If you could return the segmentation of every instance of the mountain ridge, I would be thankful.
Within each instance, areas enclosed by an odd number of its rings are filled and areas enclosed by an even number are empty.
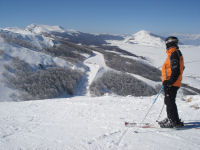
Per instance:
[[[79,31],[72,29],[65,29],[64,27],[57,25],[52,25],[54,26],[49,25],[37,24],[30,24],[23,29],[16,27],[12,27],[0,28],[0,30],[5,30],[18,33],[25,34],[30,34],[37,33],[35,34],[50,33],[61,34],[61,35],[65,34],[65,37],[67,33],[68,34],[67,37],[71,36],[70,38],[73,36],[80,36],[85,35],[82,37],[86,37],[89,35],[94,37],[92,38],[96,38],[101,36],[105,38],[105,41],[106,40],[112,40],[113,37],[118,37],[118,39],[123,40],[125,40],[125,42],[130,42],[138,44],[141,44],[149,46],[159,46],[163,44],[163,39],[164,41],[166,35],[167,36],[171,36],[169,35],[176,36],[180,39],[180,43],[184,45],[200,45],[200,34],[176,33],[166,34],[163,36],[157,35],[145,30],[141,30],[131,35],[127,35],[102,33],[87,33]],[[106,38],[105,37],[107,36],[105,35],[109,36]],[[110,35],[111,38],[109,38]],[[72,41],[75,42],[75,41],[76,40]]]

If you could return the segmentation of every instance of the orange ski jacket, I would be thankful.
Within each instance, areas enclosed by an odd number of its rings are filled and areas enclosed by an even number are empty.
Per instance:
[[[167,50],[166,52],[168,56],[166,60],[163,65],[162,70],[162,82],[166,81],[164,80],[169,80],[173,87],[174,86],[179,87],[181,86],[182,76],[184,68],[184,62],[182,54],[180,50],[176,47],[172,47],[168,49]]]

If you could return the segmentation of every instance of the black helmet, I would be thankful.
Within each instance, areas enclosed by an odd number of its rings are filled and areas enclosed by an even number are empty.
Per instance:
[[[178,47],[178,42],[179,42],[178,38],[173,36],[170,36],[165,39],[166,46],[167,48],[174,47]]]
[[[178,40],[179,41],[177,37],[171,36],[170,36],[166,38],[165,41],[166,44],[173,43],[174,43],[178,44]]]

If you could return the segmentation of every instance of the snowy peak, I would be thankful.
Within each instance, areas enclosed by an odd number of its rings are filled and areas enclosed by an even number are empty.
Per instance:
[[[145,30],[141,30],[141,31],[136,32],[138,33],[133,34],[133,36],[138,37],[142,37],[151,35],[150,34],[150,32]]]
[[[32,25],[28,25],[25,29],[26,31],[30,31],[35,33],[38,34],[44,33],[46,32],[50,33],[48,32],[65,32],[64,28],[60,27],[61,26],[56,26],[42,25],[30,24]]]
[[[152,46],[163,46],[164,42],[161,37],[160,37],[149,32],[144,30],[142,30],[136,33],[131,36],[127,37],[125,40],[126,43],[130,43],[143,45]]]

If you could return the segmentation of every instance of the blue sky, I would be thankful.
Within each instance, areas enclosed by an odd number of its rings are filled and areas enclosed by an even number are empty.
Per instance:
[[[48,0],[0,0],[0,27],[12,27],[16,26],[22,28],[33,23],[40,24],[57,25],[85,32],[100,33],[115,33],[119,34],[123,33],[127,33],[131,34],[143,29],[156,33],[171,33],[175,32],[180,33],[200,33],[200,0],[54,0],[56,1]]]

